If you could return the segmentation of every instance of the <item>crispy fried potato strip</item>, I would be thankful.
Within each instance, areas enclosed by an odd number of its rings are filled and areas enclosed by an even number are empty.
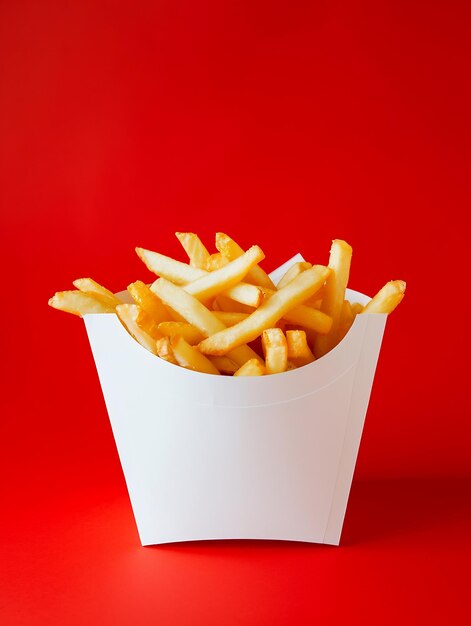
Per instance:
[[[83,292],[97,297],[97,298],[102,300],[111,306],[114,307],[123,302],[112,292],[91,278],[81,278],[73,281],[73,285],[79,290]]]
[[[175,285],[163,278],[160,278],[152,284],[151,289],[164,303],[176,311],[206,337],[225,329],[224,323],[216,317],[213,312],[208,309],[200,302],[190,294],[180,287]],[[249,346],[239,344],[236,350],[231,350],[228,356],[240,366],[244,364],[248,359],[254,358],[261,360],[259,356]]]
[[[121,304],[116,307],[116,312],[119,318],[128,331],[141,345],[154,354],[157,354],[156,347],[156,339],[161,337],[156,328],[154,323],[137,304]]]
[[[208,358],[201,354],[197,348],[192,346],[188,343],[180,336],[175,336],[170,339],[171,347],[175,358],[180,366],[198,372],[216,375],[221,374],[215,366]]]
[[[330,273],[329,269],[323,266],[315,266],[305,271],[282,289],[276,292],[246,319],[231,327],[218,332],[207,338],[199,345],[201,352],[217,356],[226,354],[230,350],[254,340],[265,330],[272,327],[290,310],[299,305],[313,294],[326,279]]]
[[[115,306],[108,303],[103,300],[98,298],[94,295],[77,290],[69,291],[57,292],[53,297],[49,299],[48,303],[51,307],[80,316],[92,313],[111,313],[115,311]]]
[[[287,348],[289,361],[297,367],[303,366],[314,361],[315,358],[307,343],[306,333],[301,330],[288,330],[286,333]]]
[[[392,312],[404,298],[406,287],[406,283],[401,280],[395,280],[387,283],[372,299],[365,307],[361,313],[384,313],[388,314]]]
[[[176,232],[175,234],[188,256],[189,257],[190,265],[195,268],[206,269],[206,264],[210,256],[208,251],[196,233],[184,232]]]
[[[265,368],[257,359],[250,359],[234,373],[234,376],[259,376],[267,374]]]
[[[352,252],[351,246],[343,240],[334,240],[330,251],[329,266],[331,273],[326,282],[325,293],[322,300],[321,311],[332,318],[332,327],[328,334],[317,336],[315,341],[314,352],[317,358],[324,355],[333,348],[337,339],[341,313],[349,277]]]
[[[265,358],[266,373],[271,374],[280,373],[287,370],[288,350],[287,342],[283,331],[279,328],[270,328],[262,332],[262,345]]]
[[[216,248],[227,258],[231,261],[242,255],[244,251],[234,240],[224,233],[218,232],[216,235]],[[257,265],[252,268],[247,274],[246,281],[255,285],[258,285],[273,289],[276,287],[264,270]]]

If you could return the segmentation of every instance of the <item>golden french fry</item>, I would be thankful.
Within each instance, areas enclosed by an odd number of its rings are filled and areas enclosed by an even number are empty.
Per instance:
[[[243,304],[231,299],[224,295],[219,295],[213,302],[213,310],[219,310],[223,312],[233,312],[250,314],[254,311],[256,307],[251,307],[247,305]],[[261,304],[263,300],[264,295],[262,289],[262,300],[257,304]]]
[[[322,300],[325,294],[325,285],[319,289],[317,293],[305,302],[305,305],[315,307],[313,308],[320,309]]]
[[[85,293],[96,296],[99,299],[114,307],[122,302],[115,294],[92,279],[90,278],[81,278],[73,281],[73,285],[79,290]]]
[[[279,328],[270,328],[262,332],[262,345],[265,358],[266,374],[274,374],[286,371],[287,367],[288,351],[287,342],[283,331]]]
[[[310,269],[312,266],[312,264],[308,262],[297,262],[292,266],[288,270],[283,276],[280,280],[277,285],[277,289],[280,289],[284,287],[301,273],[307,269]]]
[[[215,272],[210,273],[205,271],[180,262],[158,253],[140,248],[136,248],[137,254],[146,265],[150,271],[168,280],[177,285],[181,285],[188,286],[200,278],[214,276]],[[242,282],[224,291],[224,294],[232,299],[254,307],[258,306],[263,298],[261,291],[254,285]],[[202,299],[208,298],[201,296]]]
[[[200,349],[204,354],[223,355],[237,347],[253,340],[265,330],[274,326],[289,311],[300,304],[312,295],[326,279],[330,272],[329,268],[322,266],[314,266],[301,274],[282,289],[276,292],[248,317],[234,326],[215,333],[199,344]]]
[[[238,323],[244,319],[248,317],[248,313],[243,313],[231,311],[232,312],[220,311],[213,311],[216,317],[223,322],[226,327],[232,326]]]
[[[136,252],[140,258],[151,272],[168,280],[177,285],[184,285],[204,276],[208,273],[203,270],[186,264],[159,253],[141,248],[136,247]]]
[[[298,367],[305,365],[314,361],[315,358],[308,345],[305,332],[301,330],[286,330],[286,335],[288,358],[291,363]]]
[[[384,313],[389,314],[395,309],[402,300],[405,294],[406,284],[403,280],[395,280],[387,283],[372,299],[365,307],[361,313]]]
[[[236,259],[220,269],[209,273],[197,280],[184,286],[185,291],[202,301],[207,300],[238,285],[247,273],[249,269],[265,257],[263,251],[257,246],[252,246],[248,251]]]
[[[144,329],[141,325],[145,325],[146,321],[150,319],[137,304],[121,304],[116,307],[116,312],[119,318],[130,334],[145,348],[154,354],[157,354],[156,349],[156,338],[160,338],[160,333],[153,332],[152,336],[148,331],[149,328]]]
[[[137,304],[157,323],[159,323],[169,319],[170,315],[168,310],[158,298],[150,289],[150,288],[141,281],[138,280],[128,286],[127,289],[135,302]]]
[[[220,375],[219,371],[208,358],[201,354],[197,348],[190,345],[180,336],[175,336],[170,338],[170,342],[173,354],[180,366],[195,371],[209,374]]]
[[[250,359],[235,372],[233,376],[258,376],[267,374],[265,368],[262,363],[256,359]]]
[[[158,328],[159,332],[166,337],[181,336],[191,345],[197,344],[203,340],[204,336],[199,330],[187,322],[182,322],[167,321],[159,323]]]
[[[322,300],[321,311],[332,318],[332,326],[330,332],[325,335],[318,335],[315,340],[314,351],[317,358],[325,354],[332,349],[335,344],[343,303],[345,299],[345,292],[348,282],[352,252],[351,246],[344,241],[340,240],[333,240],[329,261],[329,266],[331,273],[326,282],[325,293]]]
[[[318,310],[302,304],[295,307],[284,314],[283,318],[286,322],[308,328],[318,333],[325,334],[329,332],[332,326],[332,318]],[[266,297],[270,297],[277,291],[269,290],[264,288],[263,291]]]
[[[256,308],[262,303],[264,298],[262,290],[256,286],[245,282],[241,282],[228,290],[224,291],[224,295],[232,300],[244,305]]]
[[[164,278],[160,278],[152,284],[151,289],[165,304],[178,313],[197,329],[206,337],[225,329],[224,323],[216,317],[213,312],[208,309],[198,300],[188,293],[182,288],[175,285]],[[244,345],[240,345],[237,349],[231,350],[228,356],[240,366],[244,364],[247,360],[254,358],[261,360],[257,353],[248,346]]]
[[[214,271],[223,267],[229,263],[229,259],[225,257],[219,252],[217,253],[211,254],[207,260],[206,265],[204,268],[205,270],[210,272]]]
[[[188,256],[191,266],[197,268],[206,269],[206,264],[210,256],[208,251],[196,233],[182,232],[176,232],[175,234]]]
[[[156,351],[158,356],[164,360],[175,365],[180,365],[174,355],[173,350],[171,346],[169,337],[163,337],[156,341]]]
[[[94,295],[77,290],[78,291],[69,291],[57,292],[48,302],[49,306],[67,312],[80,316],[92,313],[113,313],[115,310],[115,306],[109,304],[103,300],[98,298]]]
[[[364,306],[359,303],[351,303],[351,306],[353,314],[356,315],[362,313],[364,309]]]
[[[227,258],[231,261],[242,255],[244,251],[239,245],[226,234],[218,232],[216,235],[216,248]],[[256,264],[248,273],[246,277],[246,282],[257,285],[263,286],[268,288],[275,289],[275,286],[265,271]]]
[[[221,372],[225,374],[233,374],[239,369],[239,365],[226,356],[210,356],[209,359],[217,369]]]

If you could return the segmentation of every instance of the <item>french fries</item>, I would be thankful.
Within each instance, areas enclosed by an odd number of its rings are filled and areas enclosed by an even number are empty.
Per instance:
[[[238,284],[253,266],[265,257],[263,251],[257,246],[252,246],[248,251],[233,261],[221,268],[205,275],[191,283],[184,286],[185,291],[202,301],[212,298],[222,292],[227,291]],[[256,306],[259,301],[257,298],[253,306]],[[256,287],[247,285],[247,288],[252,287],[256,290]]]
[[[193,233],[186,233],[176,232],[175,234],[188,256],[191,266],[196,268],[205,269],[210,256],[208,251],[197,235]]]
[[[233,376],[259,376],[267,374],[265,368],[257,359],[250,359],[235,372]]]
[[[115,311],[115,307],[92,294],[79,291],[64,291],[62,292],[57,292],[53,297],[49,299],[48,303],[51,307],[80,316],[92,313],[111,313]]]
[[[205,336],[208,337],[226,328],[222,322],[206,307],[190,294],[183,289],[175,285],[163,278],[160,278],[152,284],[151,289],[162,301],[176,311]],[[235,350],[231,350],[228,356],[240,366],[248,360],[254,358],[261,361],[259,356],[249,346],[243,345],[243,341]]]
[[[279,328],[270,328],[262,332],[262,345],[265,358],[266,374],[274,374],[286,371],[288,358],[288,348],[286,339],[283,331]]]
[[[220,252],[224,256],[230,261],[235,259],[244,254],[244,250],[232,239],[225,234],[218,232],[216,235],[216,247]],[[247,274],[247,282],[273,289],[275,286],[267,274],[256,264]]]
[[[312,266],[312,264],[307,262],[297,262],[292,266],[291,266],[280,280],[277,285],[277,289],[280,289],[284,287],[301,273],[307,269],[310,269]]]
[[[128,331],[141,345],[154,354],[156,354],[156,339],[160,339],[161,335],[155,327],[154,322],[147,317],[144,311],[136,304],[121,304],[116,307],[117,315]]]
[[[301,330],[286,330],[287,354],[289,361],[297,367],[303,366],[313,362],[315,358],[307,343],[306,333]]]
[[[181,336],[191,345],[195,345],[204,339],[204,335],[196,328],[187,322],[180,322],[169,321],[165,322],[161,322],[158,326],[158,331],[164,336],[168,337]]]
[[[194,371],[216,375],[220,375],[219,371],[211,361],[199,352],[197,348],[191,346],[180,336],[175,336],[170,339],[171,347],[175,358],[180,366]]]
[[[322,335],[317,335],[314,348],[317,359],[322,356],[334,347],[337,337],[343,303],[345,299],[345,293],[348,282],[352,252],[351,246],[342,240],[333,240],[328,265],[331,270],[330,275],[326,282],[325,293],[320,310],[332,318],[332,325],[329,333]]]
[[[179,364],[173,352],[170,341],[170,337],[163,337],[156,341],[156,346],[157,355],[164,360],[175,365],[179,365]]]
[[[328,265],[313,265],[307,261],[293,263],[276,285],[258,264],[266,257],[257,244],[245,250],[225,233],[216,233],[216,253],[207,249],[196,233],[176,232],[177,237],[188,258],[188,262],[179,261],[154,251],[136,247],[136,252],[149,270],[158,276],[150,286],[138,279],[127,287],[134,304],[123,303],[121,298],[89,277],[72,281],[77,290],[57,292],[49,301],[49,306],[80,316],[91,314],[116,314],[130,335],[148,351],[167,362],[193,371],[214,375],[257,376],[281,373],[302,367],[320,358],[343,340],[359,314],[390,314],[404,298],[406,283],[401,280],[390,281],[364,306],[357,302],[350,302],[346,296],[352,253],[350,245],[342,240],[333,240]]]
[[[395,309],[402,300],[405,294],[406,284],[403,280],[395,280],[387,283],[372,299],[365,307],[361,313],[384,313],[389,314]]]
[[[217,356],[226,354],[230,350],[255,339],[265,330],[275,325],[289,310],[294,308],[315,293],[329,275],[330,270],[323,266],[314,266],[298,276],[281,290],[276,292],[246,319],[231,327],[218,332],[210,336],[199,344],[201,352]]]
[[[209,273],[204,270],[192,267],[190,265],[180,262],[158,253],[140,248],[136,248],[137,254],[145,264],[149,270],[161,277],[165,278],[176,285],[187,285],[191,284],[197,280],[206,277],[212,277],[214,273]],[[233,287],[226,290],[225,295],[241,303],[255,307],[258,306],[263,298],[263,294],[257,286],[241,282]],[[209,297],[204,293],[198,296],[202,300]],[[257,245],[258,250],[254,252],[258,258],[261,252]],[[212,281],[218,280],[213,278]]]
[[[157,323],[167,320],[170,314],[169,311],[155,295],[142,281],[136,281],[128,286],[127,289],[135,302],[139,306]]]
[[[73,285],[79,290],[85,293],[92,295],[114,307],[121,304],[121,300],[109,290],[90,278],[81,278],[73,281]]]

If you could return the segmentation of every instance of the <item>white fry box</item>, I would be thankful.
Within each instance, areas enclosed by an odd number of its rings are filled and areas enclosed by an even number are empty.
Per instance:
[[[238,377],[216,376],[194,372],[171,364],[151,354],[131,337],[114,314],[88,314],[84,319],[142,544],[146,545],[192,540],[249,538],[339,544],[355,464],[387,316],[380,314],[358,315],[342,343],[321,359],[299,369],[264,377]],[[297,255],[270,275],[276,281],[301,256]],[[369,297],[349,289],[347,295],[351,302],[368,303]]]

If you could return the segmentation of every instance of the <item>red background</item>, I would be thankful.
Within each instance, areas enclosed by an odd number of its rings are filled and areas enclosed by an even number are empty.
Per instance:
[[[7,624],[148,624],[424,623],[465,623],[469,603],[463,566],[469,555],[469,478],[471,473],[468,365],[468,240],[465,225],[470,203],[470,3],[443,1],[278,2],[244,1],[68,2],[5,0],[0,5],[1,269],[4,293],[2,312],[2,488],[0,612]],[[176,230],[195,230],[210,246],[215,230],[226,231],[247,246],[258,242],[265,251],[268,271],[298,251],[315,262],[326,262],[331,238],[346,238],[355,249],[350,286],[371,295],[387,280],[400,277],[408,283],[406,300],[388,322],[340,549],[273,542],[192,543],[141,549],[83,324],[46,306],[54,291],[70,288],[72,279],[90,275],[115,290],[150,276],[132,251],[137,244],[184,258],[172,233]]]

